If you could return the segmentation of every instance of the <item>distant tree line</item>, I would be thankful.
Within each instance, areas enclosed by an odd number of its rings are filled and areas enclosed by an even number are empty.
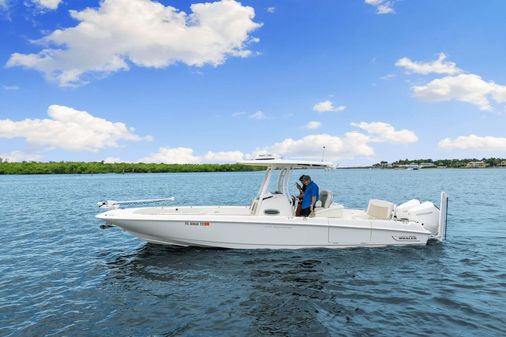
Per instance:
[[[401,160],[391,163],[392,166],[406,165],[413,164],[432,163],[436,166],[444,166],[450,168],[459,168],[466,167],[467,164],[471,162],[484,162],[487,167],[496,167],[505,166],[506,162],[506,158],[484,158],[480,159],[472,158],[467,159],[443,159],[439,160],[425,159],[419,159],[411,160],[407,159]]]
[[[188,172],[227,172],[250,171],[263,170],[263,168],[243,165],[239,164],[164,164],[142,163],[114,163],[92,162],[8,162],[0,158],[0,175],[13,174],[90,174],[113,173],[145,173]]]

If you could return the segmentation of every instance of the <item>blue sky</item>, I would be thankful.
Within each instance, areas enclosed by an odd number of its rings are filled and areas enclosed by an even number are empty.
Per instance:
[[[479,2],[450,0],[402,1],[371,0],[323,1],[219,1],[204,3],[181,1],[119,0],[89,1],[27,0],[0,0],[1,67],[0,72],[0,156],[9,160],[74,161],[110,161],[187,163],[235,161],[262,153],[273,153],[281,156],[320,159],[325,145],[325,158],[344,166],[370,164],[382,160],[391,161],[404,158],[506,157],[506,1],[496,0]]]

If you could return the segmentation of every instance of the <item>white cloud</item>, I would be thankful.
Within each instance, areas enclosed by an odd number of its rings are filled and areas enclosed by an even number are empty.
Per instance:
[[[506,86],[497,84],[492,81],[485,81],[480,76],[473,74],[461,74],[456,76],[447,76],[439,79],[435,79],[424,85],[417,86],[413,86],[412,89],[414,96],[420,99],[428,101],[445,101],[456,100],[472,104],[483,110],[492,110],[491,98],[498,103],[506,103]]]
[[[0,9],[3,9],[7,8],[7,0],[0,0]]]
[[[401,67],[412,73],[427,74],[434,73],[439,74],[443,74],[454,75],[462,72],[462,70],[457,67],[456,63],[452,62],[446,61],[445,60],[447,56],[443,53],[440,53],[437,59],[431,62],[422,62],[412,61],[409,57],[404,57],[398,60],[395,64],[397,67]]]
[[[15,91],[20,89],[20,87],[15,85],[4,85],[2,86],[4,90],[9,91]]]
[[[446,57],[445,53],[440,53],[438,59],[432,62],[420,62],[412,61],[406,57],[400,59],[396,62],[396,66],[403,67],[412,73],[428,74],[432,73],[449,75],[443,77],[434,79],[427,83],[420,85],[416,85],[411,87],[414,96],[420,100],[431,101],[450,101],[455,100],[475,105],[481,110],[493,110],[493,101],[500,104],[506,102],[506,86],[498,84],[492,81],[487,81],[483,79],[478,75],[470,73],[464,73],[464,71],[457,67],[456,63],[445,61]]]
[[[374,150],[370,145],[371,140],[369,136],[356,132],[349,132],[341,137],[325,134],[315,135],[311,135],[298,139],[287,138],[280,142],[265,147],[257,148],[252,154],[246,154],[240,151],[216,152],[209,151],[204,155],[198,155],[194,153],[193,149],[186,147],[163,147],[159,148],[158,152],[151,154],[139,160],[140,162],[153,163],[188,164],[209,163],[237,162],[250,157],[255,157],[260,154],[268,153],[282,156],[302,158],[308,158],[321,159],[323,147],[325,145],[325,160],[336,160],[342,158],[350,158],[358,156],[370,156],[374,154]]]
[[[339,159],[374,155],[374,149],[371,145],[375,143],[410,143],[416,141],[417,137],[412,131],[406,130],[397,131],[390,124],[379,122],[367,123],[363,122],[351,124],[365,130],[370,134],[365,134],[356,131],[348,132],[341,136],[323,134],[309,135],[298,139],[288,138],[270,145],[257,148],[251,153],[246,153],[239,151],[230,151],[216,152],[210,151],[203,155],[196,155],[191,147],[161,147],[158,151],[138,160],[149,163],[163,163],[186,164],[210,163],[236,162],[247,158],[256,157],[260,154],[270,154],[282,157],[322,159],[323,147],[325,147],[325,159],[333,161]]]
[[[56,9],[58,6],[62,1],[63,0],[33,0],[34,3],[41,7],[49,9]]]
[[[261,25],[253,21],[255,13],[252,7],[242,5],[234,0],[223,0],[210,3],[197,3],[190,6],[192,13],[188,14],[155,1],[147,0],[103,0],[98,9],[90,8],[80,11],[70,11],[70,15],[79,22],[76,26],[56,30],[36,42],[46,47],[38,53],[32,54],[13,53],[7,63],[7,67],[20,66],[37,70],[45,74],[48,79],[55,80],[62,86],[73,86],[85,83],[84,75],[92,73],[103,75],[122,70],[127,70],[132,64],[140,67],[163,68],[179,62],[198,67],[208,64],[215,66],[223,64],[228,56],[243,57],[250,56],[251,52],[248,48],[248,43],[258,41],[249,35]]]
[[[0,138],[24,138],[28,143],[33,145],[54,148],[59,148],[71,151],[96,151],[105,148],[119,146],[118,141],[123,140],[135,141],[150,140],[152,137],[142,137],[135,134],[133,129],[120,122],[112,122],[92,115],[85,111],[80,111],[69,107],[57,105],[51,105],[48,109],[48,114],[51,119],[26,119],[19,121],[15,121],[8,119],[0,120]]]
[[[207,162],[208,163],[236,162],[244,159],[244,155],[241,151],[215,152],[210,151],[202,156],[195,155],[193,149],[186,147],[177,147],[173,148],[167,147],[160,147],[157,153],[153,153],[139,160],[140,162],[151,163],[181,164],[195,164]]]
[[[259,120],[261,119],[265,119],[266,117],[265,113],[264,112],[259,110],[254,113],[250,115],[251,118]]]
[[[305,127],[308,129],[312,130],[313,129],[318,129],[321,125],[321,123],[317,121],[311,121],[307,123]]]
[[[395,11],[393,7],[395,2],[394,0],[365,0],[365,3],[373,6],[376,7],[377,13],[378,14],[386,14],[395,13]]]
[[[272,13],[270,14],[275,13],[276,9],[276,7],[272,6],[273,7],[268,7],[266,8],[266,12],[270,13]]]
[[[202,158],[201,156],[201,161],[204,162],[212,163],[231,162],[236,162],[242,160],[243,160],[245,155],[240,151],[230,151],[216,152],[208,151]]]
[[[341,105],[336,107],[330,100],[326,100],[321,102],[316,103],[313,107],[313,111],[318,112],[340,112],[345,110],[347,106]]]
[[[169,148],[167,147],[161,147],[158,152],[149,155],[139,160],[140,162],[149,163],[156,163],[179,164],[194,164],[199,163],[199,159],[193,153],[193,149],[184,147]]]
[[[370,144],[377,143],[409,143],[417,141],[418,139],[414,132],[407,130],[396,131],[392,125],[381,122],[375,122],[369,123],[363,122],[361,123],[353,123],[350,125],[358,127],[368,132],[367,135],[356,131],[348,132],[341,136],[325,134],[310,135],[299,139],[288,138],[269,146],[258,148],[254,151],[253,156],[269,153],[274,155],[281,156],[304,158],[321,159],[323,147],[325,146],[325,160],[336,160],[340,159],[374,155],[374,149]]]
[[[438,143],[438,147],[445,150],[468,150],[491,151],[506,151],[506,137],[479,136],[472,134],[468,136],[460,136],[454,139],[448,138],[443,139]]]
[[[118,157],[108,157],[103,160],[105,164],[106,163],[120,163],[125,162]]]
[[[13,162],[32,161],[36,161],[40,160],[41,156],[39,154],[29,153],[25,153],[21,151],[11,151],[13,152],[5,153],[0,153],[0,158],[4,161]]]
[[[332,160],[360,156],[370,156],[374,154],[373,148],[368,144],[370,140],[368,136],[362,134],[357,132],[348,132],[342,137],[334,136],[326,134],[312,135],[306,136],[300,139],[296,139],[288,138],[282,141],[266,147],[256,149],[254,154],[263,154],[268,153],[283,156],[298,158],[306,158],[321,159],[323,148],[325,145],[325,160]]]
[[[380,77],[379,79],[384,80],[389,80],[397,76],[394,74],[387,74],[385,75]]]
[[[259,120],[268,118],[267,117],[266,115],[263,111],[259,110],[253,113],[242,112],[238,112],[232,113],[232,117],[240,117],[247,116],[250,118]]]
[[[368,132],[371,136],[370,140],[373,142],[380,142],[403,143],[410,143],[418,141],[418,138],[414,132],[406,129],[403,129],[398,131],[391,125],[387,123],[381,122],[361,122],[359,123],[351,123],[351,127],[352,126],[362,129]]]

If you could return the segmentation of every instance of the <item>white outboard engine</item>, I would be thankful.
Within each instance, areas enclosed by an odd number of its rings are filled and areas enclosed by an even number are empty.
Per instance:
[[[398,220],[405,219],[409,219],[408,214],[411,209],[421,204],[419,200],[415,199],[413,199],[399,205],[395,208],[395,218],[400,219]]]
[[[432,235],[437,236],[439,231],[439,224],[440,210],[431,202],[427,201],[420,204],[409,209],[407,213],[407,217],[410,221],[414,221],[418,222],[422,224],[424,228],[431,232]]]

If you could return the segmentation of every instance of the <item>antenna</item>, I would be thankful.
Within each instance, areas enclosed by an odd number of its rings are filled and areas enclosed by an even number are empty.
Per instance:
[[[325,144],[322,148],[322,162],[324,162],[325,150],[326,149]]]

